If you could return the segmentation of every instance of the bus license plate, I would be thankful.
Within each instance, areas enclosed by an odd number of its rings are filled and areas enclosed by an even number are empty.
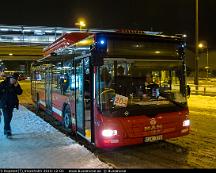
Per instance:
[[[163,139],[162,135],[157,135],[159,136],[153,136],[145,137],[144,141],[147,142],[152,142],[156,141],[161,140]]]

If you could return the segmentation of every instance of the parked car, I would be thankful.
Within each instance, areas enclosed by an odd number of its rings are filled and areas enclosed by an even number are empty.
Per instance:
[[[27,78],[24,74],[20,74],[18,79],[19,81],[24,80],[28,79]]]

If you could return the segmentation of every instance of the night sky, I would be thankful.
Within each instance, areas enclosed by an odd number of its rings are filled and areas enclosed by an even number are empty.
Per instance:
[[[82,17],[86,19],[87,27],[91,28],[110,29],[140,29],[145,30],[160,31],[168,34],[183,33],[188,35],[188,43],[194,43],[195,21],[195,0],[78,0],[34,0],[36,1],[30,0],[26,1],[22,0],[5,0],[1,2],[0,19],[0,24],[13,25],[47,26],[70,27],[76,27],[74,25],[79,17]],[[209,47],[216,47],[216,0],[199,0],[199,40],[204,40],[208,42]]]

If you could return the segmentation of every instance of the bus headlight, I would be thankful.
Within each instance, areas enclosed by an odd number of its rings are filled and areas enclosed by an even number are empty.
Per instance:
[[[183,123],[183,127],[190,126],[190,120],[184,120]]]
[[[111,137],[117,135],[117,130],[105,129],[102,131],[102,136],[107,137]]]

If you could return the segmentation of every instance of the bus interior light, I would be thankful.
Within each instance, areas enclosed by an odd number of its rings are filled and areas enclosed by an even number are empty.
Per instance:
[[[117,130],[105,129],[102,131],[102,136],[106,137],[110,137],[118,135],[117,134]]]

